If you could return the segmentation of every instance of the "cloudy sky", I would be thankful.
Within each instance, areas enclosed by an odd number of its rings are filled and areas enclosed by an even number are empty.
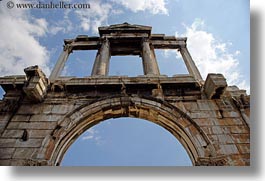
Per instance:
[[[229,85],[235,85],[250,92],[250,77],[249,4],[249,0],[127,0],[78,0],[73,2],[90,4],[90,9],[22,9],[16,8],[16,3],[39,3],[39,1],[12,0],[15,6],[11,9],[7,8],[7,0],[1,0],[0,5],[0,76],[15,74],[22,74],[25,67],[33,65],[39,65],[48,77],[62,50],[63,39],[74,38],[79,34],[85,34],[91,36],[97,36],[97,27],[126,22],[136,24],[152,26],[152,33],[163,33],[167,35],[183,36],[188,37],[188,48],[203,77],[206,78],[207,74],[215,72],[223,73],[227,79]],[[190,165],[190,161],[182,147],[168,132],[152,123],[135,119],[121,118],[113,120],[108,120],[88,130],[75,142],[66,154],[62,165],[186,165]],[[72,75],[81,77],[90,75],[96,51],[76,52],[72,53],[61,75]],[[135,56],[125,57],[111,57],[110,75],[124,75],[135,76],[143,74],[140,58]],[[183,62],[178,54],[174,51],[167,51],[157,50],[156,53],[161,73],[170,76],[177,74],[187,73]],[[72,3],[72,0],[64,0],[65,3]],[[0,99],[4,93],[0,88]],[[42,3],[51,1],[41,1]]]

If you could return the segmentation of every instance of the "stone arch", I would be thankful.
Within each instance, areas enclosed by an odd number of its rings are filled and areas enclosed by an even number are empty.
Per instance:
[[[216,156],[215,151],[208,138],[197,124],[185,113],[178,108],[164,101],[150,97],[128,96],[113,96],[111,97],[106,97],[99,100],[81,105],[73,111],[67,114],[58,124],[53,133],[44,140],[42,145],[43,145],[39,155],[43,155],[44,159],[49,161],[48,165],[59,165],[65,153],[70,146],[77,138],[80,135],[88,129],[102,121],[112,118],[125,117],[133,117],[143,119],[158,124],[167,130],[180,141],[186,150],[193,164],[197,166],[201,159],[201,158],[205,159]]]

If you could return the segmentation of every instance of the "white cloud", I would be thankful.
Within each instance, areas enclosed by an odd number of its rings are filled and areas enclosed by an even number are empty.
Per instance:
[[[176,53],[176,50],[166,49],[164,50],[163,51],[163,56],[166,58],[170,57],[172,55],[176,55],[177,51]]]
[[[143,11],[148,11],[153,14],[168,14],[168,11],[165,6],[166,4],[165,0],[127,0],[129,1],[121,0],[114,0],[107,2],[99,0],[86,0],[81,3],[90,4],[90,9],[82,9],[68,10],[64,17],[62,21],[55,23],[48,29],[51,34],[56,34],[60,32],[67,33],[74,29],[78,29],[80,28],[84,31],[89,31],[91,30],[93,34],[98,34],[98,27],[104,25],[108,25],[108,17],[112,14],[118,15],[124,13],[124,9],[114,8],[112,7],[116,4],[121,5],[126,8],[134,12]],[[74,27],[72,23],[69,18],[70,15],[76,15],[78,19],[78,24],[81,26]],[[74,1],[70,0],[68,1],[74,3]]]
[[[62,20],[58,21],[57,21],[50,26],[49,27],[49,34],[50,32],[53,36],[54,35],[60,32],[64,33],[68,33],[72,31],[74,28],[72,21],[69,19],[69,15],[71,12],[71,10],[70,9],[66,9],[65,11],[64,9],[64,15]]]
[[[123,14],[125,12],[123,10],[119,9],[112,9],[111,12],[111,14],[118,15]]]
[[[81,22],[81,26],[84,31],[86,31],[93,30],[91,31],[95,34],[98,34],[98,27],[102,25],[103,24],[107,24],[108,17],[110,13],[112,8],[111,4],[107,3],[101,3],[101,1],[95,0],[88,0],[90,1],[86,1],[86,3],[89,3],[91,8],[89,9],[85,9],[75,10],[75,12]]]
[[[222,73],[225,77],[229,85],[236,85],[240,87],[249,91],[249,85],[247,85],[243,75],[240,70],[239,61],[237,57],[240,53],[240,51],[231,52],[228,48],[232,46],[232,42],[226,42],[218,41],[213,34],[203,30],[204,25],[205,27],[204,21],[200,20],[201,19],[196,19],[191,26],[186,26],[186,32],[180,35],[181,36],[188,37],[187,44],[189,50],[204,79],[205,79],[208,73]],[[179,36],[179,35],[177,31],[175,36]]]
[[[82,140],[86,140],[93,139],[94,138],[96,133],[98,132],[94,130],[96,129],[91,128],[87,130],[82,136]]]
[[[165,6],[166,4],[165,0],[113,0],[113,2],[118,3],[124,6],[130,10],[134,12],[143,11],[149,11],[153,14],[168,14],[168,11]]]
[[[81,139],[85,141],[88,140],[93,140],[97,143],[95,144],[101,144],[102,142],[102,140],[100,136],[99,137],[99,133],[96,129],[95,131],[95,128],[89,128],[85,133],[84,132],[81,138]]]
[[[94,136],[92,135],[86,135],[88,136],[84,136],[83,135],[82,140],[89,140],[94,138]]]
[[[174,57],[175,57],[175,58],[177,61],[182,60],[182,56],[181,56],[180,52],[174,49],[175,50],[171,49],[164,49],[162,55],[165,59],[166,60],[171,60],[167,58]]]
[[[42,37],[46,34],[47,30],[48,24],[46,20],[42,18],[35,18],[31,17],[29,10],[12,8],[12,10],[8,9],[2,4],[0,7],[0,37],[1,41],[0,48],[0,76],[6,75],[17,74],[24,74],[23,69],[29,66],[35,65],[39,65],[42,70],[47,74],[49,74],[50,70],[48,66],[49,54],[46,48],[39,43],[38,39]]]

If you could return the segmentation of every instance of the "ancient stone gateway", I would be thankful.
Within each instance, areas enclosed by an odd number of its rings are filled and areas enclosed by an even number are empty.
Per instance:
[[[126,117],[135,117],[154,122],[167,130],[179,140],[187,151],[194,165],[236,165],[245,166],[250,165],[250,99],[245,90],[240,90],[235,86],[228,86],[222,74],[209,74],[204,82],[186,47],[186,38],[178,38],[161,34],[151,34],[151,27],[125,23],[99,28],[100,37],[89,37],[81,34],[74,39],[65,40],[64,50],[49,78],[36,65],[25,69],[25,75],[0,77],[0,84],[6,93],[0,103],[0,165],[59,165],[66,151],[79,135],[91,127],[109,118]],[[78,50],[98,50],[95,60],[91,76],[81,78],[59,76],[70,53]],[[154,49],[175,49],[180,51],[189,73],[188,75],[179,75],[171,77],[160,75]],[[116,76],[108,76],[109,60],[112,55],[139,55],[143,61],[144,75],[136,77]]]

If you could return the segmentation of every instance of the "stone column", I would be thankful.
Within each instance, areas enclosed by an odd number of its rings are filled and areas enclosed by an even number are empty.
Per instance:
[[[64,46],[64,49],[59,58],[57,61],[56,65],[55,66],[50,75],[49,79],[52,83],[54,81],[60,76],[61,72],[62,71],[67,60],[69,55],[71,52],[71,48],[68,46]]]
[[[203,81],[203,80],[200,73],[195,64],[187,48],[188,47],[181,47],[180,52],[182,56],[188,70],[190,75],[191,75],[197,80],[201,82]]]
[[[93,67],[92,74],[90,75],[95,76],[107,76],[108,74],[109,69],[110,51],[110,44],[108,39],[105,39],[102,44],[100,49],[99,49],[97,54],[96,57]]]
[[[159,69],[158,66],[155,55],[153,47],[150,47],[150,43],[147,39],[143,39],[142,44],[142,54],[143,64],[144,74],[147,75],[160,75]]]

